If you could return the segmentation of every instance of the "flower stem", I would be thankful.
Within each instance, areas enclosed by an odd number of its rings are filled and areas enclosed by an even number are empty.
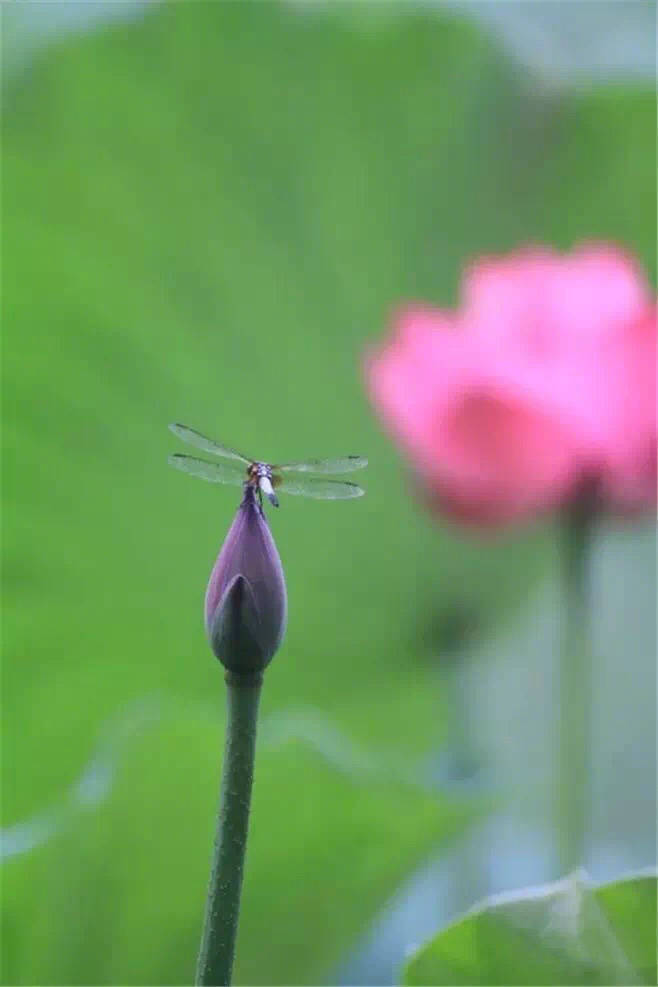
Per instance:
[[[588,822],[588,786],[590,767],[589,755],[591,720],[591,658],[589,640],[589,591],[587,571],[592,530],[592,512],[584,500],[569,509],[563,523],[564,622],[559,671],[559,708],[557,821],[559,874],[566,874],[583,865]]]
[[[202,938],[198,961],[196,984],[223,987],[230,984],[235,951],[244,863],[246,850],[255,754],[257,717],[263,675],[242,676],[227,672],[227,727],[217,828]]]

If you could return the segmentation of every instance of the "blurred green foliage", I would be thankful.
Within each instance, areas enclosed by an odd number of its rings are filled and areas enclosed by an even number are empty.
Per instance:
[[[311,706],[363,748],[413,764],[445,742],[446,699],[439,682],[441,635],[427,636],[466,611],[482,627],[521,599],[546,558],[547,533],[484,544],[439,527],[414,505],[413,484],[368,411],[360,368],[367,342],[380,337],[391,306],[408,297],[452,303],[461,264],[475,252],[505,249],[529,238],[567,246],[585,236],[613,237],[624,242],[654,269],[654,92],[610,87],[559,95],[523,78],[473,27],[426,12],[385,23],[373,33],[351,30],[347,8],[309,18],[273,4],[206,3],[161,5],[141,21],[58,44],[9,85],[3,100],[4,325],[3,381],[4,615],[3,814],[10,825],[61,802],[90,757],[103,724],[143,696],[164,696],[171,712],[126,744],[116,784],[103,805],[80,812],[49,845],[9,861],[3,874],[4,983],[189,983],[198,941],[217,790],[223,714],[223,681],[203,638],[201,608],[206,579],[237,504],[236,493],[176,474],[164,464],[175,443],[164,426],[178,419],[264,459],[356,453],[370,456],[366,499],[350,504],[287,502],[270,518],[288,578],[290,617],[286,642],[267,674],[263,714]],[[293,743],[259,753],[237,973],[242,983],[308,983],[322,980],[415,861],[466,824],[473,807],[393,778],[362,778],[341,772],[306,745]]]
[[[408,963],[404,983],[411,985],[565,985],[656,984],[656,876],[648,874],[590,888],[581,875],[575,874],[554,884],[485,902],[461,920],[451,925],[422,947]]]

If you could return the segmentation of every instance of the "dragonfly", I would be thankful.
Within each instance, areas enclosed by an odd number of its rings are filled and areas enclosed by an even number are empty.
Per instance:
[[[183,441],[209,454],[216,456],[221,461],[213,462],[179,453],[169,456],[168,463],[175,468],[214,483],[242,485],[257,492],[261,506],[263,494],[273,506],[279,507],[277,492],[328,500],[348,499],[361,496],[366,492],[358,485],[347,481],[323,479],[321,475],[340,474],[367,467],[368,459],[353,455],[332,459],[313,459],[275,465],[247,457],[233,449],[205,436],[188,426],[175,423],[169,425],[170,431]],[[321,474],[315,476],[305,474]]]

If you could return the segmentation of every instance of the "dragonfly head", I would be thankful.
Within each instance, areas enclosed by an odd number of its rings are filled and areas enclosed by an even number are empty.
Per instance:
[[[255,470],[258,488],[267,498],[273,506],[278,507],[279,503],[272,484],[272,470],[270,466],[264,463],[255,463]]]

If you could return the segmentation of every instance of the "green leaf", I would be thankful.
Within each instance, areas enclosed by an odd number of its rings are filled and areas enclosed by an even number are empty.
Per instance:
[[[449,926],[420,948],[407,964],[404,981],[408,985],[478,984],[485,985],[656,984],[656,877],[654,873],[631,876],[605,885],[591,886],[582,874],[576,873],[556,883],[492,897],[476,907],[462,919]]]

